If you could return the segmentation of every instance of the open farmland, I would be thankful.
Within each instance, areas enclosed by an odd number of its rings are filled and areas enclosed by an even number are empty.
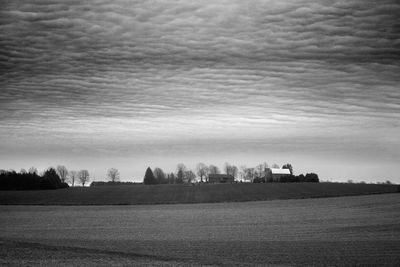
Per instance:
[[[399,190],[398,185],[370,184],[352,184],[330,183],[271,183],[263,184],[241,183],[236,183],[232,184],[202,184],[192,185],[188,184],[176,185],[161,185],[149,186],[139,184],[135,185],[111,186],[85,187],[86,188],[78,187],[56,190],[16,191],[0,191],[0,204],[29,205],[112,205],[151,204],[196,203],[235,202],[263,200],[312,198],[387,193],[393,193]]]
[[[105,266],[114,265],[193,265],[287,265],[294,266],[377,265],[400,266],[400,194],[382,194],[378,195],[309,199],[260,201],[255,202],[170,205],[92,206],[0,206],[0,265],[18,266],[23,265],[101,265]]]

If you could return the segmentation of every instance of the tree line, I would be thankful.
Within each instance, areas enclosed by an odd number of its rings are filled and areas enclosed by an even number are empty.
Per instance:
[[[50,167],[42,172],[43,173],[38,174],[38,170],[34,167],[31,167],[27,172],[25,169],[21,169],[19,173],[14,170],[0,170],[0,190],[28,190],[51,189],[65,188],[69,187],[68,183],[69,181],[73,187],[78,180],[83,186],[89,181],[89,174],[88,170],[73,171],[68,171],[66,167],[62,165],[60,165],[55,168]]]
[[[8,171],[0,170],[0,190],[28,190],[51,189],[66,188],[70,186],[61,180],[59,176],[54,168],[49,168],[40,175],[33,171],[29,172],[22,172]]]
[[[197,163],[195,171],[188,169],[185,164],[181,163],[176,166],[176,172],[172,172],[166,173],[162,169],[158,167],[154,168],[154,172],[149,166],[147,169],[143,181],[144,184],[176,184],[191,183],[197,181],[197,177],[199,177],[201,182],[207,182],[208,175],[213,174],[219,174],[221,173],[218,167],[214,165],[207,165],[203,163]]]
[[[319,182],[318,174],[312,173],[308,173],[305,175],[301,174],[297,176],[293,174],[293,166],[289,163],[285,164],[281,167],[276,164],[272,164],[270,168],[278,168],[287,169],[290,171],[290,175],[281,176],[277,181],[267,177],[267,174],[269,167],[265,162],[254,167],[248,167],[243,164],[240,168],[228,162],[224,164],[222,172],[216,165],[207,165],[203,163],[198,163],[196,166],[195,171],[190,170],[182,163],[178,164],[175,172],[166,173],[161,168],[157,167],[152,170],[149,166],[146,170],[143,181],[144,184],[173,184],[190,183],[195,181],[200,183],[209,182],[208,175],[219,174],[224,174],[232,176],[235,180],[246,181],[255,183],[276,182]]]
[[[272,180],[266,177],[269,166],[265,162],[254,167],[248,167],[243,165],[239,168],[233,164],[226,162],[223,166],[222,172],[216,165],[208,165],[201,162],[196,165],[195,170],[189,169],[184,163],[178,163],[175,172],[166,172],[157,166],[153,171],[149,166],[146,171],[143,180],[143,184],[178,184],[198,182],[209,182],[209,176],[215,174],[224,174],[232,176],[237,181],[245,181],[257,183],[272,182],[319,182],[318,175],[314,173],[309,173],[305,175],[301,174],[297,176],[293,174],[293,168],[291,164],[287,163],[281,167],[283,169],[289,169],[290,175],[283,176],[276,180]],[[84,186],[90,181],[89,171],[84,169],[79,171],[69,170],[64,165],[59,165],[55,168],[50,167],[39,175],[37,169],[32,167],[27,171],[23,169],[18,173],[13,170],[8,171],[0,170],[0,190],[6,190],[43,189],[51,189],[68,187],[68,182],[72,187],[79,183]],[[109,168],[106,174],[109,182],[97,182],[92,185],[125,184],[130,184],[129,182],[121,183],[118,169],[114,168]],[[278,164],[272,164],[270,168],[280,168]]]

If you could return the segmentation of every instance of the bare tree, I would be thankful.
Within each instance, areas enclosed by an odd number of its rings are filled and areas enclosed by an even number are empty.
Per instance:
[[[255,168],[249,168],[244,165],[240,167],[241,171],[240,170],[240,175],[243,180],[249,181],[253,181],[256,175],[256,171]]]
[[[21,174],[25,174],[28,172],[23,168],[21,168],[20,173]]]
[[[89,174],[88,170],[80,170],[78,173],[78,177],[83,187],[89,180]]]
[[[62,182],[65,183],[67,178],[68,172],[67,168],[66,167],[62,165],[58,165],[56,169],[57,170],[57,174],[58,174]]]
[[[252,182],[254,181],[255,175],[255,169],[253,168],[248,168],[246,171],[246,175],[247,179],[251,181]]]
[[[195,173],[191,170],[187,170],[189,171],[185,171],[184,174],[184,181],[188,183],[194,182],[196,178],[196,177]]]
[[[272,168],[279,168],[281,167],[277,164],[275,162],[272,166]]]
[[[185,179],[185,173],[187,170],[186,166],[182,163],[181,163],[177,165],[177,177],[176,182],[179,183],[183,183]]]
[[[107,175],[108,179],[112,182],[116,182],[119,181],[120,177],[119,172],[116,168],[110,168],[109,170],[108,168]]]
[[[231,163],[225,163],[224,168],[225,173],[228,175],[230,175],[234,177],[235,178],[236,178],[238,173],[238,168],[234,165],[229,164]]]
[[[220,171],[218,167],[214,165],[210,165],[208,168],[209,172],[208,170],[208,174],[220,174]]]
[[[72,187],[73,186],[74,186],[76,178],[78,177],[78,175],[77,171],[71,170],[73,171],[69,171],[69,175]]]
[[[226,162],[224,165],[223,170],[224,168],[225,174],[229,175],[231,166],[230,163]]]
[[[238,173],[238,168],[234,165],[232,165],[231,168],[231,174],[235,179],[237,177]]]
[[[203,181],[203,177],[207,178],[206,177],[207,175],[209,170],[208,169],[207,165],[206,165],[203,163],[198,163],[196,167],[196,171],[198,176],[200,177],[202,183]]]

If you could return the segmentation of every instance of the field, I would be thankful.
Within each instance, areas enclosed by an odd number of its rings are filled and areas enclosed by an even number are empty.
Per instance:
[[[400,194],[382,194],[346,197],[245,202],[161,205],[97,206],[42,206],[6,205],[0,206],[0,265],[20,266],[51,265],[55,266],[88,265],[97,266],[124,265],[195,266],[206,265],[247,266],[262,265],[285,266],[336,266],[377,265],[400,266]]]
[[[264,184],[239,183],[235,184],[167,185],[146,186],[142,185],[107,186],[91,187],[78,187],[55,190],[27,191],[0,191],[0,204],[29,205],[109,205],[152,204],[187,203],[241,202],[245,201],[285,199],[317,198],[321,197],[344,196],[397,192],[400,188],[396,185],[358,184],[322,183],[270,183]]]

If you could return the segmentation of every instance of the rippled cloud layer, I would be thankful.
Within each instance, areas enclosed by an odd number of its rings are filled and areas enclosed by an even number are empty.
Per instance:
[[[115,154],[132,155],[143,152],[142,145],[154,146],[147,155],[161,150],[176,154],[193,152],[212,142],[207,151],[224,149],[230,153],[253,153],[273,158],[269,153],[287,153],[289,158],[295,153],[333,153],[339,158],[350,153],[356,158],[374,160],[372,155],[393,163],[400,160],[400,144],[397,137],[400,132],[400,5],[396,0],[370,1],[361,0],[339,1],[125,1],[2,1],[0,8],[0,136],[3,159],[10,154],[18,155],[29,149],[40,149],[47,155],[60,148],[68,155],[90,154],[94,156],[110,151]],[[225,142],[232,143],[234,148],[223,146]]]

